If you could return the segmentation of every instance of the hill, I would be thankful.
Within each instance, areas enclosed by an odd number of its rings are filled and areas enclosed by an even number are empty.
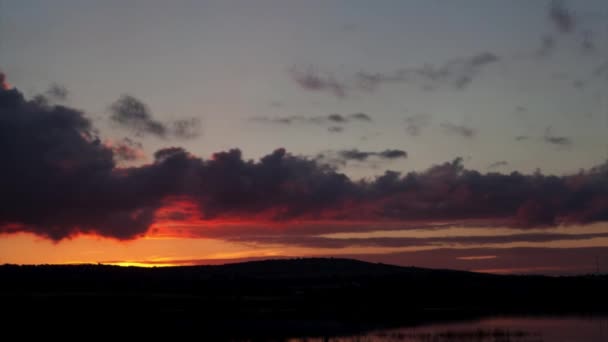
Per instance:
[[[208,333],[239,327],[237,331],[266,330],[270,325],[273,333],[301,328],[307,331],[340,327],[362,327],[407,322],[411,323],[444,319],[459,319],[489,314],[518,313],[532,313],[604,312],[608,307],[608,299],[603,295],[608,286],[608,276],[553,277],[537,276],[505,276],[446,270],[435,270],[370,263],[346,259],[327,259],[314,258],[255,261],[228,265],[145,268],[96,265],[50,265],[28,266],[6,265],[0,267],[0,297],[5,311],[13,314],[12,318],[23,317],[42,326],[53,326],[67,322],[84,326],[106,322],[128,328],[135,322],[144,322],[160,328],[177,327],[187,330],[204,327]]]

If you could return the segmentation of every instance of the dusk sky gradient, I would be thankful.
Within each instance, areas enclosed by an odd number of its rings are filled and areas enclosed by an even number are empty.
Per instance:
[[[96,263],[162,265],[213,263],[265,257],[342,256],[397,264],[503,273],[589,273],[608,264],[608,5],[605,0],[561,1],[496,0],[428,1],[150,1],[0,0],[0,154],[4,156],[0,179],[0,263]]]

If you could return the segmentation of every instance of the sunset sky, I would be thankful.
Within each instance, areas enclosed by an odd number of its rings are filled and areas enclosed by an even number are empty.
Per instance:
[[[604,0],[558,1],[501,0],[333,1],[186,1],[0,0],[0,191],[0,263],[99,263],[152,266],[218,263],[272,257],[342,256],[377,262],[500,273],[588,273],[608,269],[608,3]]]

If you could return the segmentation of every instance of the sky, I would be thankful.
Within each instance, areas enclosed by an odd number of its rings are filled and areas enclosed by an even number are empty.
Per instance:
[[[568,274],[608,270],[608,5],[604,0],[562,1],[493,0],[431,1],[180,1],[0,0],[0,153],[5,157],[0,173],[0,263],[103,263],[152,266],[215,263],[273,257],[342,256],[377,262],[500,273],[535,273]]]

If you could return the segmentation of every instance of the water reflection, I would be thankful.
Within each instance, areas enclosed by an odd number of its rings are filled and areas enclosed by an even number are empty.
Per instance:
[[[353,336],[317,337],[303,337],[287,339],[286,342],[389,342],[393,341],[406,342],[465,342],[469,341],[482,342],[572,342],[576,341],[593,342],[608,342],[608,317],[503,317],[501,318],[493,318],[470,322],[462,322],[446,324],[440,324],[375,331]]]

